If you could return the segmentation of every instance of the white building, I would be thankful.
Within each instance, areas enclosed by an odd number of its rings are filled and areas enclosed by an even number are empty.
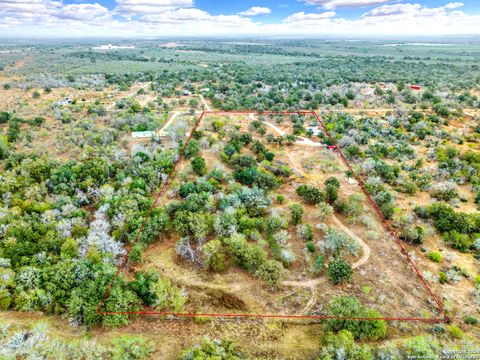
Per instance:
[[[147,138],[151,138],[156,134],[152,131],[145,131],[141,132],[132,132],[132,138],[136,139]]]
[[[318,126],[308,126],[306,129],[307,133],[311,133],[315,136],[317,136],[321,134],[322,132]]]
[[[107,50],[124,49],[134,49],[135,47],[136,46],[126,45],[118,45],[106,44],[108,45],[103,45],[95,47],[92,47],[92,50]]]

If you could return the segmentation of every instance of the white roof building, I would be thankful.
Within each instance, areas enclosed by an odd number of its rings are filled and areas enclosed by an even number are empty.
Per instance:
[[[152,131],[144,131],[142,132],[132,132],[132,138],[151,138],[153,137],[155,133]]]

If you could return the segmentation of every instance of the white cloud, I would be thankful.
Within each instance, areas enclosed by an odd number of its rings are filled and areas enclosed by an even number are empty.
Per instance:
[[[245,11],[239,13],[239,15],[248,16],[266,15],[271,13],[271,9],[270,9],[266,7],[260,7],[254,6],[256,7],[251,7],[251,8]]]
[[[113,10],[118,13],[134,15],[143,14],[158,14],[173,10],[180,8],[188,8],[194,6],[194,0],[116,0],[118,6]]]
[[[330,10],[341,8],[353,8],[371,6],[382,4],[389,2],[396,1],[402,1],[400,0],[304,0],[306,4],[315,5],[322,5],[325,9]]]
[[[214,16],[202,10],[194,8],[189,9],[179,9],[170,11],[156,15],[146,15],[141,18],[142,22],[150,23],[171,24],[182,24],[186,26],[191,26],[193,28],[198,27],[196,32],[201,32],[205,31],[205,26],[210,26],[214,27],[215,25],[227,27],[237,27],[248,26],[253,24],[250,19],[235,15],[220,15]]]
[[[362,15],[362,17],[387,16],[398,15],[407,15],[416,13],[423,8],[420,4],[397,4],[393,5],[387,5],[381,6],[370,11]]]
[[[49,13],[61,7],[62,3],[58,1],[42,0],[0,0],[0,13],[4,13],[8,12],[11,13],[31,13],[42,14]]]
[[[429,7],[414,3],[395,3],[383,5],[366,12],[357,19],[344,19],[333,11],[322,11],[309,13],[297,12],[274,24],[255,21],[244,15],[214,15],[193,6],[193,0],[117,0],[117,8],[110,10],[97,3],[83,2],[65,5],[59,1],[43,0],[0,0],[0,36],[106,36],[144,36],[201,35],[309,35],[343,35],[350,36],[369,35],[373,36],[396,35],[451,35],[480,34],[480,15],[470,15],[458,9],[464,5],[459,2],[452,2],[436,7]]]
[[[418,4],[412,4],[406,3],[402,4],[384,5],[374,9],[366,13],[361,16],[362,18],[371,17],[401,16],[402,17],[429,17],[443,15],[448,16],[447,11],[463,6],[463,3],[450,3],[444,6],[439,7],[435,8],[430,8],[417,3]]]
[[[444,8],[449,9],[453,9],[461,7],[465,6],[464,5],[464,3],[459,2],[456,2],[452,3],[448,3],[447,5],[443,6]]]
[[[313,23],[326,20],[331,18],[335,16],[337,14],[333,11],[327,11],[329,12],[317,13],[309,13],[307,14],[303,12],[298,12],[291,15],[282,21],[285,23],[296,23],[300,25],[307,23]]]
[[[97,18],[105,15],[109,12],[107,8],[97,3],[93,4],[70,4],[65,6],[54,14],[59,18],[77,20],[89,20]]]

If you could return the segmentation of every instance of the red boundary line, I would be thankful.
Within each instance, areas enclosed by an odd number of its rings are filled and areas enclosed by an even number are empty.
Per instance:
[[[335,319],[344,320],[367,321],[381,320],[388,321],[416,321],[430,323],[450,322],[445,310],[440,300],[437,298],[406,250],[375,202],[367,192],[362,181],[354,171],[334,139],[317,113],[313,111],[277,112],[270,111],[260,112],[254,110],[250,111],[203,111],[197,120],[164,183],[158,193],[143,222],[116,272],[111,281],[96,310],[96,314],[107,315],[155,315],[168,317],[181,318],[209,317],[218,318],[237,318],[280,319]],[[241,115],[253,113],[259,115],[311,115],[315,116],[317,120],[344,162],[353,175],[361,189],[392,236],[399,247],[402,254],[405,256],[426,289],[436,304],[438,308],[444,317],[440,319],[417,318],[413,317],[405,318],[400,317],[366,318],[344,317],[321,315],[285,315],[263,314],[239,314],[229,313],[225,314],[215,313],[208,314],[192,313],[181,313],[146,311],[101,311],[117,277],[124,267],[132,250],[152,212],[155,208],[159,200],[164,194],[167,187],[175,172],[177,165],[183,157],[184,152],[194,133],[204,116],[210,114]]]

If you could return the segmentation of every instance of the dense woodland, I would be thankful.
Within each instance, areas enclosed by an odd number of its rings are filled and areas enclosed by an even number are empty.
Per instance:
[[[231,268],[241,268],[266,288],[276,288],[297,258],[288,245],[290,227],[303,240],[312,277],[325,276],[333,287],[352,283],[353,269],[348,259],[359,252],[358,244],[334,228],[323,229],[326,248],[319,252],[312,224],[302,220],[307,206],[315,206],[318,221],[336,212],[353,224],[372,222],[364,215],[362,194],[343,197],[338,177],[329,177],[320,187],[300,182],[294,192],[302,201],[288,204],[288,217],[271,212],[272,204],[284,204],[285,198],[276,191],[294,177],[291,167],[274,161],[278,150],[290,146],[300,137],[333,145],[327,134],[312,135],[302,117],[290,117],[291,131],[283,137],[265,136],[264,116],[245,133],[218,120],[202,131],[196,131],[186,147],[186,136],[204,107],[198,95],[202,95],[213,109],[271,111],[315,110],[322,113],[326,127],[365,185],[366,190],[409,250],[440,268],[427,271],[428,280],[441,287],[468,281],[468,307],[461,313],[450,311],[454,323],[427,325],[411,336],[384,321],[331,320],[309,325],[319,329],[318,347],[307,356],[320,359],[400,359],[415,355],[438,359],[442,352],[478,348],[480,292],[480,213],[480,188],[479,115],[464,115],[480,108],[480,44],[453,43],[451,47],[386,46],[382,43],[309,40],[259,40],[250,44],[225,41],[183,40],[174,48],[162,47],[162,41],[135,41],[135,50],[92,51],[97,42],[9,42],[0,45],[0,309],[4,312],[35,312],[67,320],[71,326],[87,331],[84,339],[66,340],[41,323],[28,327],[0,320],[0,353],[8,358],[57,358],[59,350],[71,358],[144,359],[154,355],[158,345],[138,334],[118,336],[100,343],[90,343],[88,331],[115,331],[138,319],[124,315],[102,315],[95,312],[105,292],[155,200],[156,194],[182,152],[191,172],[175,180],[169,203],[154,208],[130,254],[126,268],[140,265],[149,247],[171,233],[178,235],[175,251],[180,260],[204,273],[221,274]],[[179,284],[158,271],[144,270],[127,274],[120,273],[104,303],[102,311],[135,311],[145,308],[182,313],[193,297]],[[281,353],[258,353],[219,335],[199,338],[174,356],[180,359],[230,359],[282,357]],[[376,318],[383,314],[362,304],[355,296],[333,296],[323,313],[347,317]],[[131,131],[156,131],[179,109],[183,110],[166,139],[153,138],[139,145],[129,144]],[[384,117],[356,116],[338,110],[353,108],[391,108]],[[201,151],[218,147],[221,167],[209,170]],[[460,257],[471,265],[470,270],[449,263],[445,257]],[[404,205],[406,200],[425,194],[427,202]],[[66,105],[59,103],[68,93],[72,98]],[[422,87],[421,92],[409,88],[412,83]],[[138,100],[150,94],[147,102]]]

